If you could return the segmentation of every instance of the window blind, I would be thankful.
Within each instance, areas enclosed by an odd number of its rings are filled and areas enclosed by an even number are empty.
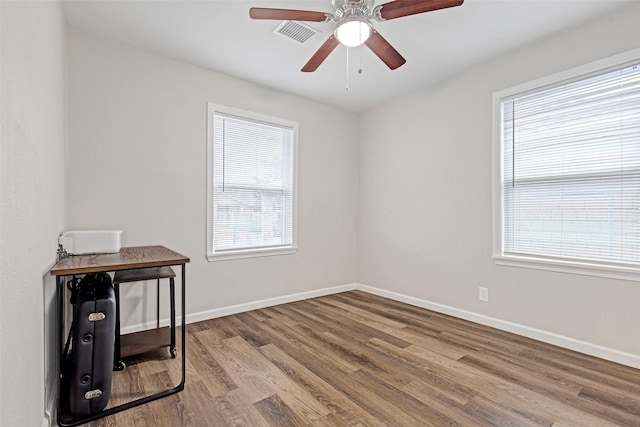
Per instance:
[[[640,263],[640,67],[638,63],[501,100],[502,182],[503,250],[504,254],[527,255],[602,263]]]
[[[293,245],[293,152],[294,136],[292,128],[224,114],[215,113],[213,117],[213,219],[213,253],[231,251],[285,247]]]

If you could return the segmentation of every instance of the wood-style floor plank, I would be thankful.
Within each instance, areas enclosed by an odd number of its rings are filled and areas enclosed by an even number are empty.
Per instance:
[[[352,291],[200,322],[187,327],[187,378],[184,392],[89,423],[90,427],[189,426],[207,427],[332,426],[578,426],[583,427],[640,426],[640,370],[606,361],[534,340],[362,292]],[[137,359],[123,371],[114,373],[111,406],[174,384],[180,376],[180,353],[177,359],[155,356]]]
[[[341,425],[369,425],[373,426],[382,424],[360,407],[340,393],[335,388],[312,372],[283,351],[274,345],[272,344],[261,347],[260,351],[276,366],[296,382],[300,384],[310,392],[316,400],[325,406],[333,415],[333,417],[323,417],[318,420],[318,424],[326,423],[329,419],[340,420]]]
[[[244,388],[238,388],[215,398],[214,401],[216,408],[213,414],[221,420],[211,420],[207,425],[236,426],[245,426],[268,427],[268,423],[260,414],[253,405],[254,398],[249,391]]]

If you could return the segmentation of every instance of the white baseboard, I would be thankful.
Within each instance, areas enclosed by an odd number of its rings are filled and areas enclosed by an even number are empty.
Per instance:
[[[437,312],[516,334],[603,359],[640,369],[640,355],[628,353],[579,340],[523,325],[487,316],[445,305],[361,284],[357,284],[356,289],[386,298],[431,310]]]
[[[596,357],[640,369],[640,355],[628,353],[560,335],[550,332],[480,314],[402,294],[357,283],[353,283],[340,286],[293,294],[225,307],[188,314],[186,319],[187,323],[192,323],[263,308],[352,290],[358,290],[448,315],[523,336]],[[156,327],[156,322],[147,322],[143,324],[132,325],[122,328],[122,333],[130,333]],[[160,323],[163,327],[169,324],[169,319],[162,319]],[[179,317],[176,322],[182,322]]]
[[[254,310],[302,300],[324,296],[357,289],[359,284],[348,284],[339,286],[292,294],[246,303],[208,310],[187,314],[186,323],[193,323]],[[156,321],[142,323],[123,327],[120,329],[123,334],[136,332],[156,327]],[[160,320],[160,326],[169,326],[169,319],[166,318]],[[181,317],[177,316],[176,320],[177,324],[181,324]]]
[[[191,323],[244,312],[277,305],[313,298],[344,292],[357,289],[359,285],[354,284],[345,285],[304,292],[277,297],[241,304],[199,312],[187,315],[187,323]]]

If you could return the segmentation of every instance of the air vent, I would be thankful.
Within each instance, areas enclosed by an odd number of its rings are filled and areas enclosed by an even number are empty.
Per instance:
[[[274,30],[273,32],[284,37],[302,44],[304,43],[317,33],[318,31],[307,25],[299,22],[293,21],[282,21]]]

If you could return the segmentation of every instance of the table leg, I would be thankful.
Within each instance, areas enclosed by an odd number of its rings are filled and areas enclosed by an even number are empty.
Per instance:
[[[186,291],[186,264],[182,263],[181,266],[181,323],[181,333],[182,345],[181,349],[182,353],[182,379],[180,384],[176,388],[176,392],[184,389],[185,382],[186,378]]]
[[[57,398],[57,403],[58,413],[61,413],[61,408],[63,371],[63,367],[62,365],[64,356],[65,336],[65,321],[64,282],[62,276],[56,276],[56,291],[58,307],[57,309],[58,327],[57,349],[56,366],[58,376],[57,391],[58,389]]]
[[[122,360],[121,351],[121,339],[120,335],[121,331],[120,320],[120,301],[119,284],[115,284],[114,288],[116,300],[116,308],[115,331],[114,354],[114,363],[113,370],[118,371],[125,369],[126,365]]]
[[[174,358],[177,356],[176,344],[175,335],[176,330],[175,311],[175,285],[173,276],[170,280],[170,328],[171,340],[170,349],[171,357]]]
[[[160,328],[160,279],[157,279],[157,301],[156,305],[157,321],[157,328]]]

